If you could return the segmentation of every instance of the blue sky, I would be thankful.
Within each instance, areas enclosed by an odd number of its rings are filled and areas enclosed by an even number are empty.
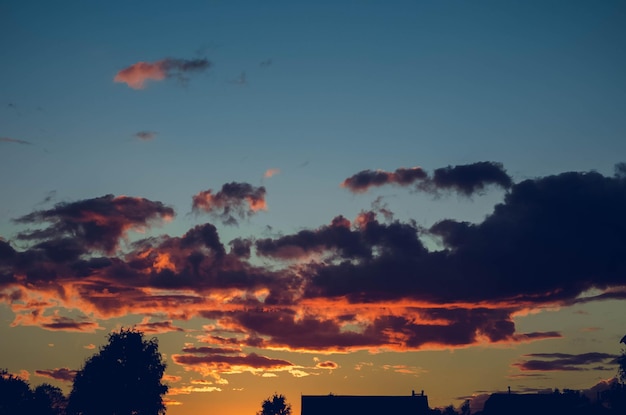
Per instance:
[[[359,194],[339,185],[361,171],[420,167],[431,176],[436,169],[485,162],[500,163],[515,184],[567,172],[596,172],[609,179],[626,152],[626,28],[626,7],[621,1],[419,1],[384,2],[366,1],[314,2],[287,1],[89,2],[0,1],[0,191],[0,237],[20,253],[32,249],[35,242],[18,238],[18,233],[45,223],[18,224],[14,218],[109,194],[156,200],[175,210],[175,218],[145,230],[121,235],[118,251],[105,254],[122,258],[132,250],[131,242],[152,236],[179,237],[198,224],[213,223],[223,245],[238,237],[255,241],[324,228],[339,214],[353,222],[361,212],[388,209],[397,221],[425,230],[444,218],[480,224],[512,189],[491,185],[469,197],[455,191],[432,194],[410,186],[385,185]],[[562,331],[562,338],[506,346],[486,344],[446,345],[447,351],[405,351],[382,355],[355,349],[343,357],[342,371],[369,359],[384,369],[385,359],[417,368],[423,352],[439,363],[426,375],[416,369],[417,380],[390,376],[388,393],[402,394],[416,383],[431,383],[441,405],[480,390],[505,388],[513,356],[539,352],[547,344],[555,344],[548,352],[591,352],[591,332],[600,337],[599,350],[615,354],[624,323],[606,316],[624,309],[623,299],[575,305],[543,304],[535,310],[518,310],[510,316],[518,333]],[[329,381],[338,393],[356,393],[336,372],[301,377],[296,385],[283,373],[278,380],[245,373],[241,384],[232,378],[230,392],[174,396],[185,404],[169,408],[172,414],[192,414],[204,404],[224,409],[236,401],[242,411],[256,410],[263,398],[283,388],[297,407],[297,393],[316,393]],[[211,188],[214,194],[229,181],[265,187],[267,210],[244,215],[237,226],[227,226],[206,212],[192,210],[192,196]],[[451,349],[471,362],[473,352],[482,363],[491,353],[508,355],[494,363],[494,381],[485,386],[462,383],[445,393],[445,382],[431,373],[445,370]],[[142,90],[113,80],[120,71],[139,62],[154,63],[165,59],[204,60],[209,64],[202,70],[146,82]],[[0,296],[0,334],[27,330],[44,345],[67,340],[86,353],[79,345],[102,342],[103,334],[54,331],[16,324],[16,306]],[[22,346],[16,341],[3,347],[1,365],[15,372],[81,366],[70,352],[54,357],[54,364],[11,364]],[[184,344],[216,321],[196,317],[174,323],[196,332],[158,334],[169,355],[179,353]],[[109,319],[95,312],[84,314],[106,330],[142,320],[145,310],[128,320],[116,313]],[[311,265],[311,256],[287,263],[252,255],[251,264],[276,268]],[[589,387],[610,375],[601,371],[576,381],[579,388]],[[553,387],[566,378],[555,372],[533,388]],[[183,384],[191,385],[190,373],[170,362]],[[240,388],[255,392],[246,404],[233,397]],[[426,232],[419,237],[431,249],[444,249]],[[44,312],[78,313],[67,303]],[[271,348],[246,351],[288,358]],[[9,292],[20,284],[6,282],[0,289]],[[290,362],[310,356],[291,351]],[[268,168],[281,170],[272,177],[263,177]],[[140,132],[151,132],[152,140],[137,138]],[[466,373],[479,370],[464,362]],[[589,244],[607,244],[611,241],[589,240]],[[571,339],[583,337],[586,348]],[[373,386],[360,390],[379,394]],[[591,320],[582,324],[581,312]],[[85,258],[103,253],[82,253]]]

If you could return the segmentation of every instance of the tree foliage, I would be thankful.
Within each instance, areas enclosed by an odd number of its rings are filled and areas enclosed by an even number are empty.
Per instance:
[[[39,415],[63,415],[66,413],[67,403],[67,398],[63,393],[61,389],[46,383],[43,383],[35,388],[33,392],[33,397],[35,413]]]
[[[32,413],[33,407],[32,391],[31,391],[28,383],[24,380],[10,373],[5,369],[0,369],[0,414],[23,414]]]
[[[262,403],[262,410],[256,415],[291,415],[291,405],[287,403],[284,395],[280,394],[274,393],[274,395],[266,399]]]
[[[626,383],[626,350],[622,350],[621,355],[617,358],[617,362],[619,366],[618,369],[618,378],[622,383]]]
[[[99,352],[87,360],[82,369],[77,373],[69,399],[68,415],[156,415],[166,413],[162,397],[169,388],[161,382],[166,366],[158,349],[158,343],[155,338],[148,340],[144,339],[143,333],[132,329],[123,330],[108,335],[108,344],[100,348]]]

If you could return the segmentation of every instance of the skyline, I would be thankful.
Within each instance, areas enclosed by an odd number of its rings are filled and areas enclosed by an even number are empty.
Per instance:
[[[436,1],[398,2],[392,7],[368,1],[312,4],[231,2],[191,2],[187,9],[166,3],[87,5],[75,1],[62,4],[0,2],[2,64],[0,74],[0,188],[5,196],[0,211],[0,337],[0,366],[37,384],[47,381],[68,391],[74,371],[103,343],[109,331],[131,326],[157,338],[167,364],[168,414],[253,413],[274,392],[283,394],[299,414],[299,395],[336,394],[408,395],[411,390],[424,390],[432,406],[443,406],[505,390],[590,389],[615,375],[619,341],[624,334],[626,195],[626,106],[624,5],[620,2],[459,2]]]

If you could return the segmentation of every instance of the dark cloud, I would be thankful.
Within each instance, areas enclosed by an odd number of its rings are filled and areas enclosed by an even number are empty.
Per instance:
[[[150,237],[123,245],[124,251],[117,246],[131,228],[148,226],[152,221],[173,215],[173,211],[160,203],[144,199],[110,196],[59,205],[18,218],[18,223],[39,227],[19,234],[20,249],[0,239],[0,301],[7,303],[16,316],[13,325],[35,325],[53,330],[96,330],[95,322],[62,316],[63,308],[79,310],[94,320],[132,314],[158,315],[164,322],[144,323],[149,331],[178,329],[170,321],[200,316],[214,321],[206,338],[223,348],[213,353],[208,349],[184,352],[211,365],[230,364],[228,359],[248,356],[224,349],[251,347],[333,352],[360,349],[415,350],[429,348],[465,347],[472,344],[529,342],[561,336],[555,331],[519,333],[514,324],[515,313],[532,308],[622,298],[626,292],[626,177],[574,172],[528,180],[510,186],[502,201],[481,222],[469,223],[446,219],[428,228],[387,218],[384,224],[376,218],[384,207],[378,203],[377,211],[364,211],[353,221],[338,215],[328,225],[271,238],[239,238],[223,244],[217,228],[208,222],[194,227],[181,236]],[[194,198],[194,210],[205,210],[211,214],[244,217],[265,204],[265,189],[232,182],[217,192]],[[578,365],[554,360],[566,357],[528,356],[526,366],[599,368],[608,366],[607,360]],[[426,237],[441,238],[440,250],[429,250],[422,240]],[[580,296],[593,288],[597,296]],[[214,355],[225,361],[209,363]]]
[[[295,234],[273,239],[267,238],[256,241],[255,246],[256,250],[259,255],[283,259],[297,259],[312,253],[333,252],[339,251],[343,258],[354,257],[371,257],[372,253],[367,240],[367,236],[360,232],[351,230],[349,221],[341,216],[333,219],[332,224],[315,230],[304,230]]]
[[[488,185],[497,185],[508,190],[513,185],[512,180],[503,168],[502,164],[493,162],[478,162],[473,164],[452,166],[436,169],[434,172],[432,180],[428,182],[426,189],[433,188],[437,190],[454,190],[464,195],[469,196],[484,189]]]
[[[60,203],[56,205],[52,209],[36,211],[15,220],[16,223],[32,225],[49,224],[47,228],[27,231],[19,234],[18,238],[22,240],[32,240],[53,241],[58,245],[64,245],[62,241],[69,238],[86,249],[94,249],[108,253],[112,253],[117,247],[120,239],[132,228],[147,228],[151,222],[157,219],[170,219],[174,214],[173,209],[166,206],[159,202],[154,202],[146,199],[121,196],[106,195],[101,197],[68,203]]]
[[[575,371],[598,370],[614,370],[614,368],[609,368],[601,366],[596,366],[590,367],[590,365],[616,364],[617,355],[604,353],[592,352],[591,353],[577,354],[551,353],[543,353],[527,354],[522,357],[539,359],[523,360],[512,365],[523,371]]]
[[[506,310],[468,309],[407,310],[406,314],[388,315],[379,309],[368,316],[369,311],[364,311],[361,317],[359,330],[349,330],[345,328],[352,322],[341,318],[314,314],[298,315],[293,309],[275,307],[270,310],[263,309],[204,314],[208,318],[215,318],[219,314],[221,322],[227,327],[236,328],[237,333],[247,333],[242,337],[238,337],[234,340],[222,339],[223,344],[244,344],[251,347],[272,348],[286,348],[292,350],[303,350],[329,352],[344,352],[356,349],[375,349],[382,348],[400,350],[427,348],[444,348],[452,346],[461,346],[473,344],[485,338],[492,342],[515,342],[529,340],[515,333],[515,326]],[[559,336],[547,333],[545,337]],[[211,341],[220,342],[215,336]]]
[[[83,318],[79,319],[75,319],[63,316],[53,316],[49,318],[42,316],[39,326],[45,329],[55,331],[65,331],[88,332],[93,332],[101,327],[96,323]]]
[[[75,375],[76,377],[77,370],[72,370],[68,368],[54,368],[56,369],[44,370],[35,370],[36,375],[66,382],[73,382]]]
[[[190,353],[184,354],[174,354],[171,359],[177,364],[182,365],[191,370],[195,370],[203,373],[216,375],[222,373],[240,373],[245,371],[270,370],[285,369],[295,366],[291,362],[281,359],[277,359],[271,358],[254,353],[246,354],[242,353],[236,354],[231,353],[221,354],[210,351],[207,353],[200,351],[204,348],[199,348]]]
[[[136,133],[135,132],[134,136],[139,139],[145,141],[149,141],[155,138],[157,134],[156,132],[152,131],[140,131]]]
[[[436,169],[431,179],[421,167],[407,168],[400,168],[393,172],[364,170],[344,180],[341,185],[356,193],[366,192],[372,187],[391,184],[403,186],[415,185],[414,188],[423,191],[434,193],[441,191],[453,190],[467,196],[483,190],[489,185],[497,185],[506,189],[510,188],[513,182],[500,163],[492,162],[478,162],[472,164],[452,166]]]
[[[151,63],[147,62],[138,62],[130,66],[119,71],[114,78],[114,82],[126,83],[130,88],[137,89],[143,89],[146,81],[150,80],[159,81],[168,78],[175,78],[182,82],[187,82],[189,79],[187,75],[189,73],[205,71],[211,67],[212,63],[206,59],[181,59],[168,58]]]
[[[237,224],[237,218],[243,219],[257,212],[257,211],[266,209],[266,204],[265,197],[266,191],[264,187],[255,187],[247,183],[232,182],[224,184],[219,192],[215,193],[211,190],[202,191],[193,196],[192,208],[194,212],[206,212],[219,218],[226,224]]]
[[[183,347],[183,352],[187,353],[196,354],[203,354],[207,355],[218,354],[238,354],[242,352],[242,350],[238,348],[227,348],[205,347],[193,347],[189,346],[184,348]]]
[[[229,244],[231,247],[231,253],[239,257],[249,258],[251,254],[251,250],[252,242],[248,240],[240,238],[237,238],[229,242]]]
[[[26,145],[30,145],[33,143],[23,140],[6,137],[0,137],[0,142],[13,143]]]
[[[144,333],[149,334],[159,334],[169,332],[182,332],[186,331],[183,328],[175,326],[171,320],[166,321],[152,322],[143,322],[135,326],[136,329]]]
[[[373,171],[371,170],[364,170],[346,179],[342,182],[341,186],[347,188],[351,191],[357,193],[365,192],[372,187],[393,184],[404,186],[412,184],[417,181],[426,179],[427,175],[422,168],[418,167],[412,168],[400,168],[395,170],[395,172],[387,172],[380,170]]]

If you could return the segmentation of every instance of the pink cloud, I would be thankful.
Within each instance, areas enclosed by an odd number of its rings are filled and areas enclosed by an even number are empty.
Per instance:
[[[264,176],[266,178],[270,178],[280,173],[280,169],[276,168],[271,168],[265,171]]]
[[[141,61],[119,71],[114,78],[114,82],[125,83],[132,89],[143,89],[147,80],[160,81],[171,77],[175,77],[182,81],[188,81],[184,73],[195,71],[195,72],[205,70],[209,68],[211,64],[207,59],[195,59],[191,60],[166,58],[152,63]]]
[[[138,62],[118,72],[114,79],[114,82],[125,83],[131,88],[136,89],[143,89],[147,80],[155,80],[159,81],[165,79],[166,73],[163,66],[164,60],[153,63],[143,62]]]

